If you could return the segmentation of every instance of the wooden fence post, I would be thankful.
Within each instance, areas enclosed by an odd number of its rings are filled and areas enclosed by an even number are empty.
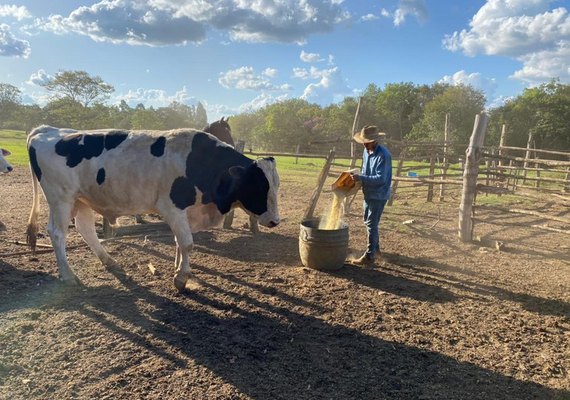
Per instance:
[[[405,154],[406,152],[406,147],[403,147],[400,152],[397,167],[395,176],[397,177],[401,176],[401,172],[403,167]],[[389,200],[387,204],[389,206],[391,206],[394,200],[397,191],[398,185],[398,180],[393,180],[392,183],[391,191],[391,195]]]
[[[429,179],[433,181],[435,169],[435,155],[432,155],[430,159]],[[431,181],[428,185],[427,202],[431,202],[433,201],[433,197],[434,185]]]
[[[527,160],[530,159],[531,147],[531,145],[533,141],[533,135],[532,131],[529,131],[526,149],[525,156],[525,160],[523,164],[523,185],[525,185],[528,171],[527,170],[529,163]]]
[[[296,153],[295,164],[298,164],[298,157],[300,149],[300,144],[297,144],[296,146],[295,155]]]
[[[449,129],[449,113],[446,113],[445,121],[444,136],[443,160],[442,176],[441,180],[445,182],[448,168],[448,151]],[[442,202],[445,196],[445,185],[441,183],[440,188],[439,201]]]
[[[356,163],[357,152],[356,151],[356,143],[352,139],[357,129],[359,123],[360,109],[361,105],[362,97],[359,97],[359,98],[355,115],[353,122],[352,131],[350,132],[351,148],[351,158],[350,169],[353,169],[355,167]]]
[[[503,123],[502,127],[498,152],[500,157],[504,156],[504,148],[502,147],[506,146],[507,130],[507,125]],[[502,159],[499,159],[499,167],[503,166],[503,162]]]
[[[486,186],[489,186],[490,184],[491,168],[492,159],[494,159],[495,151],[494,147],[492,150],[491,148],[491,158],[487,157],[486,162]],[[485,192],[485,196],[487,196],[489,192]]]
[[[315,208],[321,192],[325,181],[328,175],[330,168],[335,156],[335,149],[331,149],[326,159],[324,166],[319,175],[318,180],[317,186],[314,191],[309,202],[309,205],[304,215],[303,220],[312,219],[314,214]]]
[[[461,202],[459,208],[459,216],[458,221],[459,229],[458,234],[461,241],[466,242],[471,242],[473,235],[473,222],[472,218],[473,204],[477,188],[477,180],[480,160],[482,156],[482,150],[488,119],[487,115],[483,111],[475,117],[474,126],[469,145],[466,151],[465,169],[463,175],[463,185]]]

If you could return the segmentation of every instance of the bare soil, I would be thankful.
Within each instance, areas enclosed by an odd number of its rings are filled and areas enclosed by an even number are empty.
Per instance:
[[[374,269],[346,265],[336,272],[323,272],[302,267],[298,253],[299,224],[312,190],[295,180],[283,179],[281,194],[283,223],[272,231],[264,228],[255,236],[248,231],[246,214],[237,211],[233,230],[213,229],[195,236],[196,246],[192,257],[194,276],[185,293],[179,294],[173,286],[174,245],[171,237],[123,238],[106,244],[122,268],[108,271],[86,247],[68,250],[70,262],[84,286],[66,287],[58,281],[54,253],[8,255],[26,251],[22,243],[31,201],[31,186],[27,168],[17,167],[13,173],[0,177],[0,219],[7,227],[0,234],[0,399],[517,399],[570,399],[570,236],[530,227],[545,222],[536,217],[501,213],[491,207],[479,209],[477,216],[484,221],[475,227],[479,242],[464,245],[457,240],[457,201],[419,204],[402,200],[386,210],[381,225],[382,262]],[[364,249],[365,233],[361,218],[361,200],[358,196],[347,219],[350,230],[350,248],[356,255]],[[553,202],[537,201],[533,209],[568,218],[569,209]],[[41,232],[47,245],[47,205],[42,198]],[[83,243],[76,231],[71,227],[68,246]],[[504,243],[500,252],[495,247],[496,239]],[[325,196],[318,207],[327,207]]]

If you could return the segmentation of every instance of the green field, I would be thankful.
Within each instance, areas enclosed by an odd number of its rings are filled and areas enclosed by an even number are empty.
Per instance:
[[[312,182],[316,183],[316,178],[323,167],[325,162],[325,158],[297,158],[293,156],[275,156],[279,172],[282,179],[296,181],[305,183]],[[8,157],[9,162],[15,166],[27,166],[29,161],[26,149],[26,132],[22,131],[8,130],[0,130],[0,147],[8,150],[13,154]],[[415,161],[405,162],[402,174],[404,176],[409,172],[414,172],[419,176],[429,176],[429,163]],[[350,161],[346,159],[335,160],[335,162],[331,168],[331,171],[336,172],[349,169]],[[564,173],[547,172],[542,174],[543,177],[564,178]],[[500,204],[506,201],[508,196],[502,196],[492,200],[490,202],[498,201]],[[455,175],[454,179],[458,179],[462,172],[449,170],[449,174]],[[541,187],[555,187],[558,185],[551,183],[542,183]],[[527,173],[529,177],[535,177],[537,173],[531,172]],[[396,169],[396,162],[393,162],[393,170],[395,175]],[[449,166],[456,169],[460,166],[456,164]],[[494,196],[485,196],[488,201]],[[359,159],[356,167],[360,166],[361,160]],[[440,173],[440,169],[436,168],[436,174]],[[532,182],[526,183],[532,185]]]
[[[12,154],[8,158],[9,162],[13,165],[28,165],[28,155],[26,149],[26,138],[27,134],[23,131],[5,130],[0,130],[0,147],[10,151]]]

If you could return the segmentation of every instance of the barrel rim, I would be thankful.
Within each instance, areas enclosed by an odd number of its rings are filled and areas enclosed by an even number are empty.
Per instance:
[[[303,228],[315,230],[321,232],[335,232],[347,230],[348,232],[348,225],[345,221],[341,223],[341,228],[337,229],[333,229],[329,230],[325,229],[319,229],[318,226],[321,220],[321,218],[317,217],[318,218],[314,218],[306,219],[301,221],[300,226]],[[307,223],[311,223],[317,226],[311,226],[307,225]]]

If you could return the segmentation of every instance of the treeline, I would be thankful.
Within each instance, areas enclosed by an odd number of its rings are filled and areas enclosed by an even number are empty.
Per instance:
[[[131,108],[124,99],[117,105],[107,105],[106,101],[114,90],[112,86],[106,83],[99,77],[93,77],[82,71],[65,71],[58,74],[50,81],[43,85],[50,95],[50,100],[44,107],[22,104],[20,90],[13,85],[0,83],[0,128],[30,131],[33,127],[43,124],[80,129],[115,128],[124,129],[170,129],[186,127],[204,128],[207,124],[207,113],[201,102],[195,106],[172,102],[169,106],[156,108],[148,107],[141,103]]]
[[[12,85],[0,83],[0,128],[28,130],[40,124],[86,129],[109,127],[125,129],[169,129],[181,127],[203,128],[207,123],[207,114],[201,103],[191,106],[174,102],[167,107],[147,108],[142,103],[133,108],[123,101],[118,105],[105,104],[114,89],[99,77],[93,77],[83,71],[63,71],[43,85],[52,98],[44,107],[22,104],[20,90]],[[381,88],[371,83],[361,95],[359,128],[366,124],[376,124],[393,140],[442,140],[447,116],[449,140],[466,144],[472,131],[475,115],[485,109],[486,99],[483,93],[470,86],[454,86],[446,84],[419,85],[408,83],[389,83]],[[298,145],[302,152],[310,147],[310,143],[339,140],[339,147],[349,137],[359,99],[355,97],[347,97],[340,102],[324,107],[298,99],[288,100],[266,106],[258,110],[232,116],[230,122],[235,138],[245,140],[247,147],[272,151],[290,151]],[[535,147],[545,149],[570,149],[570,85],[553,80],[548,83],[524,90],[522,94],[509,100],[502,106],[487,110],[490,116],[486,144],[497,146],[503,124],[507,125],[508,145],[526,147],[528,133],[532,131]]]
[[[361,97],[359,128],[366,124],[375,124],[387,133],[387,137],[394,140],[443,141],[446,119],[448,115],[448,140],[467,144],[473,129],[475,115],[485,109],[486,98],[483,93],[469,86],[454,86],[438,83],[431,85],[415,85],[411,83],[393,83],[381,88],[370,84]],[[296,144],[305,147],[312,142],[342,140],[350,136],[359,98],[348,97],[339,103],[324,108],[298,99],[294,99],[270,105],[256,111],[232,117],[231,123],[233,134],[254,146],[274,151],[295,149]],[[502,106],[488,110],[490,118],[485,143],[490,146],[498,145],[503,124],[507,125],[508,145],[526,147],[528,136],[532,130],[535,148],[570,150],[570,86],[554,80],[540,86],[524,90],[522,94],[509,100]]]

